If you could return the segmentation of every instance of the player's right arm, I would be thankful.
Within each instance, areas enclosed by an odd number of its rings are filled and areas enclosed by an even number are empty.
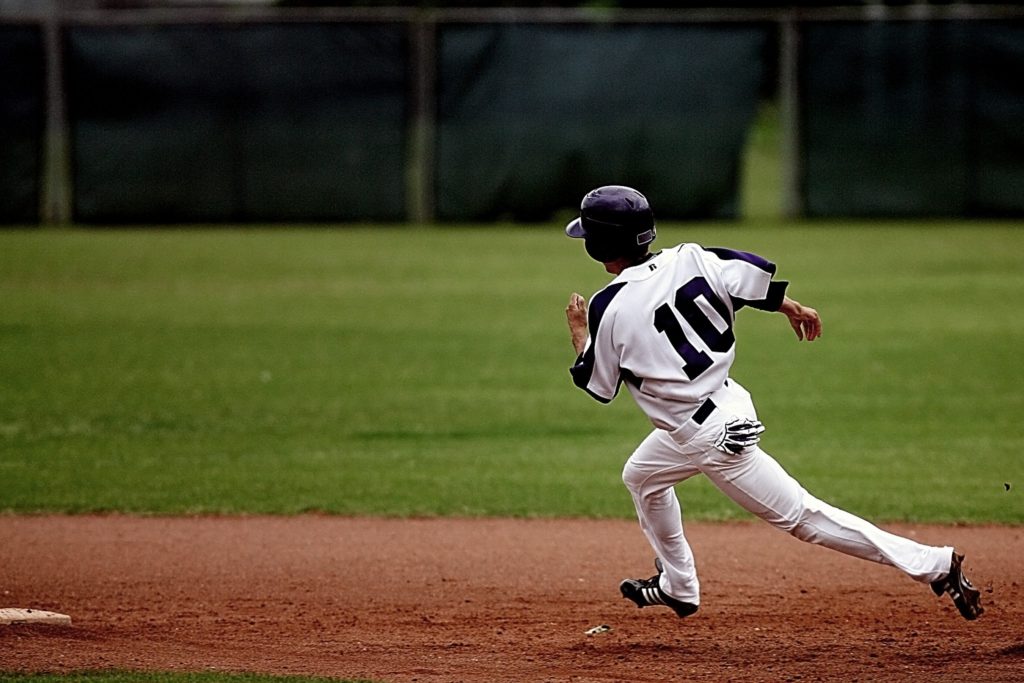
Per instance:
[[[822,325],[820,317],[817,311],[811,307],[805,306],[785,295],[781,305],[778,310],[787,317],[799,340],[813,341],[822,335]]]
[[[584,297],[579,294],[574,292],[571,296],[566,311],[567,320],[571,335],[571,339],[574,349],[578,356],[582,354],[586,346],[588,336],[587,323],[587,303]]]
[[[611,316],[606,317],[609,305],[626,283],[613,283],[593,296],[588,309],[584,298],[573,293],[566,311],[574,348],[578,355],[570,371],[574,384],[595,399],[603,403],[608,403],[616,396],[621,382],[619,363],[611,337]]]

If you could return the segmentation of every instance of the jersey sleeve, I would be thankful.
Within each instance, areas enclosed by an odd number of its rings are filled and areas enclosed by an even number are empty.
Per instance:
[[[781,306],[789,283],[783,280],[777,281],[773,280],[777,268],[775,264],[756,254],[724,248],[713,247],[706,249],[717,260],[725,287],[732,300],[734,312],[745,306],[767,311],[777,311]]]
[[[570,371],[574,384],[602,403],[609,403],[617,394],[621,381],[621,374],[618,357],[615,351],[611,333],[611,320],[605,317],[611,302],[627,283],[614,283],[594,296],[588,309],[588,338],[583,353],[578,356]]]

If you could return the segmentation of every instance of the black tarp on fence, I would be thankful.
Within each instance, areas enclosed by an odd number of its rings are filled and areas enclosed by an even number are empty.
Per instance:
[[[549,220],[597,184],[632,183],[650,195],[660,218],[728,218],[737,216],[741,155],[756,104],[773,72],[796,76],[799,117],[796,174],[785,173],[788,201],[809,216],[1023,216],[1024,197],[1024,23],[1019,12],[1006,19],[864,19],[852,11],[819,20],[779,15],[780,21],[603,21],[581,14],[578,20],[426,19],[418,14],[365,19],[279,20],[278,15],[179,23],[128,16],[122,25],[89,13],[50,27],[63,41],[43,41],[44,20],[0,25],[0,195],[0,223],[38,223],[43,187],[73,197],[70,219],[82,223],[400,221],[426,216],[448,221]],[[65,98],[46,117],[47,66],[62,60]],[[70,178],[64,182],[62,105],[66,104]],[[784,45],[799,44],[795,59],[770,68]],[[45,145],[45,122],[54,123],[54,134]]]
[[[746,135],[754,117],[764,69],[762,54],[770,34],[767,26],[674,24],[588,25],[489,24],[444,26],[439,38],[437,145],[437,215],[444,220],[510,219],[543,220],[599,184],[629,184],[644,190],[662,218],[735,217],[740,163]]]
[[[1024,211],[1024,77],[1024,23],[1003,21],[922,21],[918,22],[817,22],[802,26],[801,75],[802,161],[805,210],[808,216],[974,216],[1021,215]]]
[[[407,72],[406,28],[401,24],[324,24],[115,27],[76,27],[69,30],[66,62],[72,145],[75,220],[89,222],[401,220],[405,217],[405,159]]]
[[[0,64],[4,67],[0,80],[0,223],[36,223],[39,218],[40,186],[44,123],[44,92],[45,84],[41,30],[33,26],[0,26]]]

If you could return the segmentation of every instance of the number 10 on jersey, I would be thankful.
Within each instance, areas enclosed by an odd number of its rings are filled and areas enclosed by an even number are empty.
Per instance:
[[[713,291],[705,278],[699,276],[693,278],[676,291],[673,302],[674,308],[710,350],[717,352],[726,352],[734,345],[735,339],[731,324],[732,316],[727,306]],[[683,370],[689,379],[693,380],[712,366],[713,360],[707,353],[693,346],[669,303],[664,303],[656,309],[654,315],[654,326],[658,332],[665,334],[675,350],[684,361]],[[724,331],[719,330],[697,302],[702,296],[727,325]]]

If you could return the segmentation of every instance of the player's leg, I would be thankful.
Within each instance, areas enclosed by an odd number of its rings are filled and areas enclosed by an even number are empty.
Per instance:
[[[896,567],[916,580],[930,583],[949,573],[952,548],[929,546],[885,531],[861,518],[822,501],[809,493],[770,456],[757,446],[734,456],[713,450],[699,459],[700,468],[716,486],[739,505],[762,519],[804,541],[821,545],[849,555]]]
[[[929,546],[885,531],[854,515],[823,502],[809,493],[769,455],[756,445],[739,454],[723,453],[711,445],[727,420],[735,416],[757,419],[747,391],[731,381],[729,389],[714,399],[719,406],[694,437],[692,446],[703,450],[691,460],[720,490],[745,509],[771,524],[802,540],[824,546],[852,556],[894,566],[918,581],[930,583],[949,574],[953,548]]]
[[[661,589],[676,599],[695,605],[699,604],[699,582],[692,550],[684,534],[681,508],[673,486],[678,483],[700,472],[688,459],[680,457],[678,447],[663,430],[654,430],[638,447],[627,461],[622,476],[634,502],[640,526],[663,567],[660,584]]]

